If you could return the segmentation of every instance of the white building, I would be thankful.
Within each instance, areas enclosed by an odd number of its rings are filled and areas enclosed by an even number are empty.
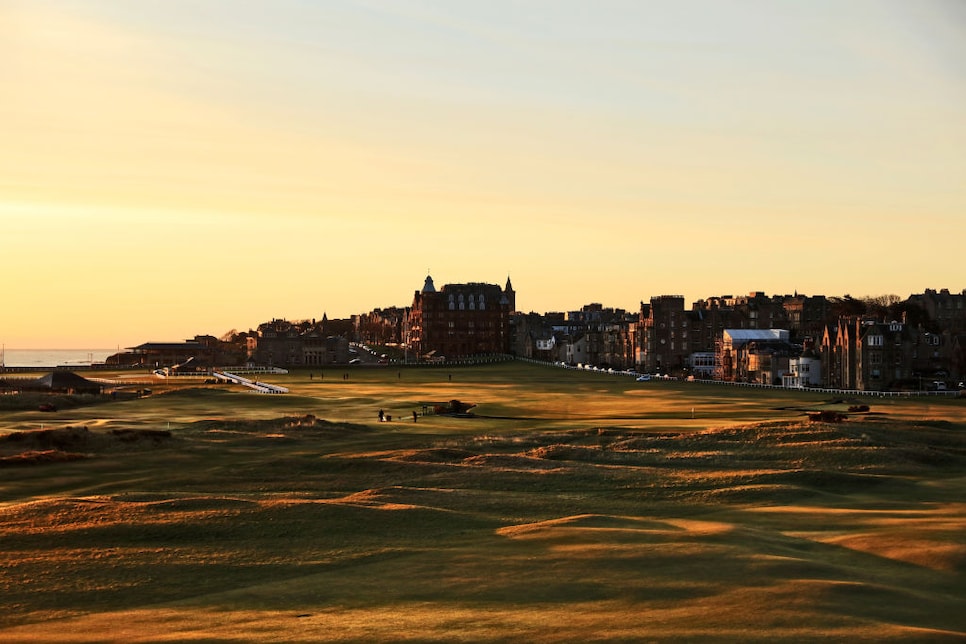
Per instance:
[[[782,381],[783,386],[793,388],[816,387],[821,385],[821,360],[815,357],[803,355],[797,358],[791,358],[789,362],[789,372],[783,376]]]

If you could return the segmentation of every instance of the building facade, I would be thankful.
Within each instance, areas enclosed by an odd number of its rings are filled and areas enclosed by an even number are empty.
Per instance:
[[[723,381],[744,382],[754,382],[764,384],[777,384],[781,382],[781,378],[788,370],[788,362],[791,357],[795,357],[793,347],[789,342],[789,331],[780,329],[725,329],[717,345],[715,353],[715,379]]]
[[[307,367],[349,363],[349,340],[342,335],[334,335],[328,328],[328,321],[324,316],[322,321],[313,320],[292,322],[287,320],[277,319],[259,325],[258,330],[257,344],[253,358],[255,363],[265,366],[286,367]]]
[[[509,277],[503,289],[498,285],[483,283],[469,283],[447,284],[437,291],[431,276],[427,275],[422,290],[415,291],[412,304],[405,317],[404,326],[408,357],[412,359],[437,361],[458,359],[476,355],[510,352],[510,317],[515,308],[515,294]]]
[[[648,307],[642,304],[638,327],[639,327],[638,340],[640,344],[641,367],[645,372],[680,375],[687,369],[692,348],[689,342],[690,320],[684,309],[684,297],[677,295],[665,295],[651,298]]]

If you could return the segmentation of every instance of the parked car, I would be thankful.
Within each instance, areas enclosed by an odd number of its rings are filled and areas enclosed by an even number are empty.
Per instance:
[[[638,382],[646,382],[651,380],[651,378],[650,374],[642,374],[636,378],[637,383]]]

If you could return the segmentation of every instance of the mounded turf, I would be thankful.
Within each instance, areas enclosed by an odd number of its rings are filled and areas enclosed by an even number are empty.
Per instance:
[[[809,421],[806,410],[845,410],[856,402],[813,393],[748,390],[699,383],[635,382],[629,378],[512,364],[476,368],[327,371],[264,378],[292,389],[290,396],[262,396],[226,386],[188,389],[59,412],[0,411],[0,596],[2,641],[574,641],[708,640],[713,641],[962,641],[966,636],[966,439],[966,402],[960,399],[860,399],[872,409],[835,423]],[[474,418],[410,415],[424,404],[455,399],[476,404]],[[378,409],[394,416],[392,422],[377,423]]]

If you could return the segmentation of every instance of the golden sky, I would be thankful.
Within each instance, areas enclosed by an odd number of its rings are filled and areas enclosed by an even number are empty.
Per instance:
[[[570,310],[590,302],[636,310],[640,301],[663,293],[695,298],[752,291],[861,296],[963,287],[962,249],[966,220],[966,5],[956,0],[817,2],[619,1],[247,1],[0,0],[0,243],[3,271],[0,338],[7,348],[107,348],[250,328],[272,318],[344,317],[383,306],[408,305],[429,269],[437,283],[513,280],[522,311]]]

